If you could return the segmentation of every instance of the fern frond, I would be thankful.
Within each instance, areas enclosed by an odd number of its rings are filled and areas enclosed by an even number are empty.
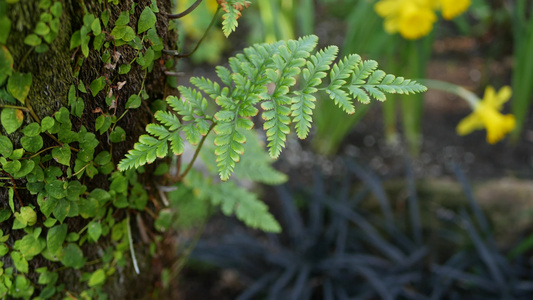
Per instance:
[[[357,98],[361,102],[366,104],[370,102],[370,96],[379,101],[385,101],[386,97],[384,93],[390,93],[407,94],[424,92],[428,89],[426,87],[414,81],[401,77],[397,77],[391,74],[387,74],[381,70],[376,70],[378,65],[377,62],[371,60],[362,62],[357,66],[352,79],[351,84],[348,88],[353,96]]]
[[[212,203],[215,205],[220,205],[222,212],[226,215],[230,215],[235,214],[235,216],[249,227],[259,229],[268,232],[280,232],[281,228],[279,224],[268,210],[268,208],[265,203],[259,200],[256,195],[236,185],[232,182],[227,182],[215,186],[213,191],[211,194]]]
[[[225,13],[223,14],[222,19],[223,19],[222,26],[223,33],[228,37],[236,28],[238,24],[237,20],[241,17],[241,11],[245,8],[249,7],[250,2],[245,0],[229,0],[225,1],[221,1],[219,2],[221,6]]]
[[[119,170],[127,170],[133,168],[137,168],[143,165],[152,163],[156,158],[160,158],[165,157],[168,153],[168,148],[167,144],[168,136],[162,139],[158,139],[148,135],[140,135],[139,142],[135,143],[134,148],[127,153],[125,158],[120,161],[118,165]]]
[[[302,72],[303,82],[301,91],[295,93],[297,96],[292,99],[292,105],[291,107],[293,120],[297,134],[300,139],[306,138],[309,132],[312,120],[312,111],[315,107],[316,98],[312,95],[318,91],[316,87],[322,83],[322,78],[326,77],[327,75],[326,71],[330,69],[330,65],[336,57],[338,50],[337,46],[330,46],[310,57],[306,67]]]
[[[246,142],[246,138],[238,131],[235,120],[235,115],[230,122],[219,122],[214,128],[214,130],[217,135],[214,142],[216,146],[215,150],[216,160],[221,180],[226,181],[231,175],[235,167],[235,163],[239,162],[241,156],[244,152],[244,147],[241,145]]]
[[[203,91],[212,99],[215,100],[218,95],[224,94],[224,91],[221,91],[219,84],[203,77],[191,77],[190,82]]]
[[[330,72],[331,81],[330,85],[326,88],[326,92],[334,102],[338,106],[343,109],[346,113],[351,114],[355,113],[355,109],[349,96],[345,91],[341,89],[346,83],[346,79],[350,77],[357,64],[359,63],[361,59],[359,55],[353,54],[346,57],[342,60],[335,64],[333,66],[331,73]]]
[[[318,41],[317,36],[305,36],[296,41],[292,40],[288,41],[286,45],[279,45],[279,54],[275,54],[273,57],[274,64],[280,72],[270,69],[266,70],[266,76],[271,80],[275,82],[275,88],[270,98],[263,103],[262,107],[265,111],[262,115],[263,119],[266,121],[263,126],[266,132],[270,156],[277,159],[285,145],[286,137],[290,132],[290,121],[291,109],[289,106],[292,102],[291,98],[287,96],[291,87],[295,85],[296,81],[294,77],[300,73],[300,67],[304,66],[306,62],[305,58],[309,57],[311,51],[315,48]]]
[[[190,81],[196,88],[178,87],[182,98],[171,96],[166,99],[173,112],[158,112],[154,115],[160,124],[147,126],[147,135],[143,136],[126,157],[119,165],[121,169],[137,167],[151,161],[170,151],[178,155],[183,153],[184,139],[195,146],[214,127],[214,151],[218,172],[222,180],[227,180],[235,169],[236,163],[240,161],[245,150],[246,132],[255,127],[251,117],[257,116],[261,107],[269,155],[274,158],[278,157],[285,145],[292,121],[299,138],[306,138],[312,123],[312,115],[315,108],[315,93],[324,90],[336,104],[349,114],[354,112],[353,97],[366,104],[372,98],[383,101],[386,93],[417,93],[425,91],[425,87],[414,81],[391,75],[377,69],[377,63],[371,60],[363,61],[357,54],[350,55],[333,64],[339,50],[334,45],[312,54],[317,44],[317,37],[310,35],[297,40],[281,41],[271,44],[256,44],[243,50],[243,52],[229,59],[229,68],[217,67],[216,71],[221,83],[214,82],[209,79],[193,77]],[[207,100],[203,97],[207,97],[218,105],[218,112],[213,116],[207,115]],[[244,5],[244,0],[233,0],[224,2],[226,6],[239,10],[238,2]],[[329,73],[330,83],[323,84],[323,80]],[[297,77],[301,77],[299,87],[295,87],[297,83]]]
[[[157,120],[168,128],[168,130],[173,131],[181,127],[181,123],[176,115],[166,111],[161,111],[161,110],[156,112],[154,116]]]

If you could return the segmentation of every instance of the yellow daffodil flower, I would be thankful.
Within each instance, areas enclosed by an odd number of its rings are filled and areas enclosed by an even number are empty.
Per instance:
[[[385,18],[385,29],[387,32],[392,34],[398,32],[405,38],[410,39],[417,39],[428,34],[433,29],[433,24],[437,19],[436,15],[432,9],[431,1],[425,0],[383,0],[376,3],[374,8],[379,15]]]
[[[429,34],[433,28],[433,24],[437,21],[437,17],[435,11],[441,10],[444,18],[450,20],[467,10],[471,3],[471,0],[381,0],[375,4],[374,9],[381,17],[385,18],[384,28],[389,34],[400,33],[404,38],[414,40]]]
[[[461,14],[467,10],[471,3],[471,0],[440,0],[440,8],[441,8],[444,19],[449,20],[450,20]]]
[[[508,86],[502,87],[497,94],[492,86],[487,87],[482,101],[477,103],[472,114],[463,119],[458,125],[456,130],[459,135],[466,135],[475,130],[479,130],[485,128],[487,131],[487,142],[493,145],[505,137],[505,135],[514,129],[516,121],[514,116],[510,114],[504,115],[500,113],[504,103],[508,101],[512,94],[512,89]]]

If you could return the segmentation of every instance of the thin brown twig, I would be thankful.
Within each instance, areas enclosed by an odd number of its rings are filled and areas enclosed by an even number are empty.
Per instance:
[[[207,35],[209,31],[213,26],[214,24],[217,19],[218,12],[220,11],[220,6],[219,6],[216,11],[209,25],[203,35],[198,42],[194,49],[190,52],[185,54],[181,54],[178,52],[174,50],[169,50],[163,49],[162,52],[168,54],[176,56],[178,58],[184,58],[188,57],[196,52],[196,51]]]

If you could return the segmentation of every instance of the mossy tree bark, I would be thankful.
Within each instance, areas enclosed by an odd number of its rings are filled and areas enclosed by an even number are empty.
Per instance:
[[[21,0],[14,4],[9,4],[7,14],[12,23],[10,33],[6,46],[13,57],[15,71],[32,74],[32,85],[26,100],[31,106],[39,119],[52,115],[62,107],[67,106],[69,87],[83,82],[89,93],[79,93],[85,104],[82,118],[71,118],[73,130],[79,130],[83,125],[90,133],[94,131],[99,142],[96,153],[106,150],[111,152],[112,161],[116,164],[133,145],[144,131],[145,125],[154,118],[150,110],[150,101],[164,98],[168,90],[164,73],[164,60],[172,59],[164,56],[154,62],[154,67],[149,73],[141,69],[140,65],[133,63],[130,72],[122,75],[118,73],[120,64],[129,64],[137,55],[137,51],[126,45],[118,47],[110,47],[114,57],[113,65],[106,65],[102,60],[101,51],[90,51],[89,57],[79,60],[84,57],[80,49],[70,49],[71,37],[83,24],[83,16],[88,13],[98,16],[107,8],[110,12],[109,25],[101,30],[106,31],[106,41],[111,41],[113,37],[109,35],[113,25],[122,11],[130,10],[135,6],[130,17],[130,24],[134,29],[144,8],[151,5],[151,0],[119,0],[117,6],[105,0],[60,0],[63,8],[58,35],[50,45],[50,49],[44,53],[36,53],[35,48],[24,44],[25,37],[32,33],[42,12],[38,5],[43,1]],[[158,279],[157,274],[160,268],[167,263],[160,257],[156,259],[149,255],[148,245],[142,242],[136,223],[144,219],[143,225],[150,231],[153,220],[139,212],[139,216],[132,214],[131,222],[136,253],[140,269],[140,275],[136,274],[130,264],[118,268],[114,275],[107,278],[104,288],[110,299],[131,299],[145,297]],[[109,133],[99,134],[95,132],[95,119],[110,105],[106,104],[106,93],[102,92],[93,97],[88,84],[100,76],[104,76],[115,84],[124,84],[120,89],[114,88],[116,99],[114,114],[118,117],[126,110],[125,103],[131,95],[138,94],[143,87],[149,97],[138,109],[131,110],[116,124],[126,130],[126,141],[114,144],[109,143]],[[171,12],[170,1],[158,0],[157,5],[160,11],[157,15],[156,29],[166,49],[175,49],[176,35],[168,29],[169,21],[165,14]],[[90,272],[96,266],[86,266],[81,270],[62,270],[59,279],[69,291],[80,292],[87,284],[79,282],[82,272]],[[95,260],[102,256],[103,249],[112,242],[108,239],[99,239],[98,243],[84,243],[81,247],[88,261]],[[51,262],[43,258],[36,257],[31,260],[28,278],[37,283],[38,274],[34,273],[37,268],[47,266],[51,269],[64,269],[61,264]],[[83,183],[90,191],[95,188],[109,189],[110,181],[108,175],[99,174],[90,179],[82,176]],[[35,197],[21,189],[18,194],[24,205],[32,205],[36,208],[39,223],[44,220]],[[11,230],[13,220],[0,223],[0,228],[11,237],[6,243],[12,243],[25,234],[21,231]],[[80,217],[65,219],[70,229],[83,228],[88,221]],[[20,148],[19,140],[20,134],[16,132],[9,136],[16,148]],[[55,141],[44,136],[44,148],[54,145]],[[0,187],[0,199],[7,199],[7,189]],[[2,258],[6,267],[13,266],[8,255]],[[149,190],[149,169],[143,183]],[[125,213],[116,213],[117,222],[125,218]],[[25,124],[34,121],[28,113],[25,117]],[[1,200],[1,206],[8,208],[7,200]],[[71,166],[74,166],[75,154],[71,158]],[[20,208],[19,203],[15,201],[16,209]],[[67,166],[61,166],[62,170],[66,170]],[[36,287],[35,297],[40,287]],[[25,186],[22,180],[18,185]]]

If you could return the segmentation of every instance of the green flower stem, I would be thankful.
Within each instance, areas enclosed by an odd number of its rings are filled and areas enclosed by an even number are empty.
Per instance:
[[[464,99],[470,106],[474,110],[478,105],[481,99],[477,95],[470,91],[460,86],[446,82],[438,80],[432,80],[427,79],[419,81],[425,85],[430,89],[434,89],[443,91],[451,93],[456,95]]]
[[[402,121],[403,129],[406,141],[412,155],[418,155],[420,150],[422,133],[421,130],[421,125],[423,109],[423,97],[420,93],[410,96],[404,95],[401,102],[402,110]],[[405,59],[405,63],[402,68],[405,69],[404,75],[413,78],[424,78],[426,73],[427,66],[432,50],[432,45],[434,38],[433,32],[427,36],[417,41],[409,41],[404,51]]]

